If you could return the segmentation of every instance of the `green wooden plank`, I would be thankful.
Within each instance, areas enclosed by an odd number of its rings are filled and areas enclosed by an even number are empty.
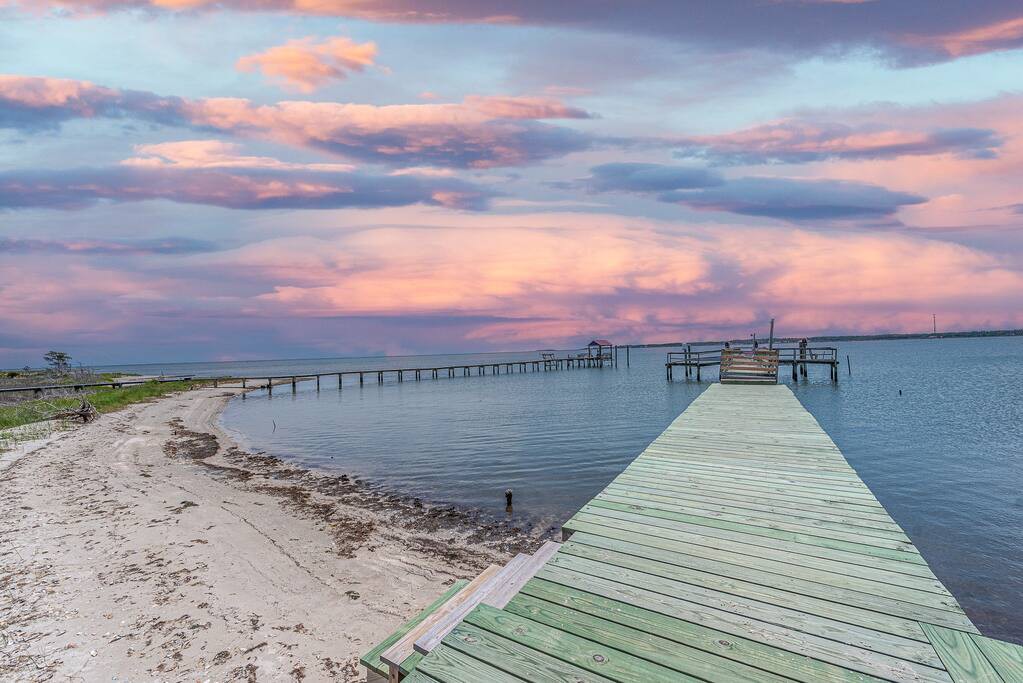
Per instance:
[[[712,593],[675,595],[662,592],[672,590],[670,583],[641,575],[638,586],[627,585],[611,579],[556,567],[548,566],[536,577],[536,581],[546,581],[629,603],[653,611],[735,635],[891,680],[915,683],[922,681],[949,683],[951,679],[945,674],[940,660],[929,643],[892,636],[812,615],[753,601],[714,600]]]
[[[444,682],[417,671],[415,671],[410,674],[403,677],[402,683],[444,683]]]
[[[532,579],[523,589],[522,593],[576,611],[670,640],[715,655],[807,683],[830,681],[837,683],[879,681],[883,679],[850,670],[734,635],[677,619],[620,601],[606,598],[538,579]]]
[[[753,491],[740,486],[730,485],[726,483],[692,479],[685,482],[671,480],[660,477],[655,478],[634,476],[630,471],[624,471],[616,477],[615,483],[675,492],[694,491],[706,496],[722,496],[754,498],[778,504],[801,504],[822,505],[843,511],[888,516],[888,513],[878,501],[850,501],[833,496],[798,494],[786,489],[773,489],[769,491]]]
[[[488,683],[520,683],[526,679],[504,672],[447,645],[442,643],[420,662],[416,671],[432,677],[443,683],[480,683],[484,681]]]
[[[796,490],[817,493],[835,494],[855,498],[861,498],[873,501],[874,497],[867,487],[859,480],[821,481],[790,475],[781,475],[759,469],[727,470],[711,466],[675,464],[666,464],[661,460],[640,456],[628,466],[628,470],[655,476],[661,474],[675,478],[686,478],[690,477],[714,479],[722,479],[737,483],[748,482],[754,485],[779,485]]]
[[[662,469],[647,467],[638,459],[625,472],[635,478],[644,478],[650,480],[657,480],[667,478],[677,482],[690,483],[707,482],[745,490],[752,492],[777,492],[791,495],[824,497],[858,505],[874,506],[878,505],[876,499],[868,493],[849,491],[832,488],[803,486],[793,482],[755,477],[737,477],[733,475],[684,474],[678,473],[669,476]]]
[[[922,640],[924,637],[916,621],[807,596],[696,571],[684,568],[582,545],[563,549],[548,564],[576,569],[585,573],[596,565],[600,567],[612,567],[649,574],[674,581],[711,590],[728,595],[745,598],[785,607],[882,632]],[[621,582],[629,583],[630,574],[621,573]],[[676,590],[683,591],[680,585]]]
[[[838,515],[870,523],[889,523],[894,524],[882,506],[870,507],[855,505],[836,505],[830,502],[808,498],[793,498],[781,496],[759,496],[755,498],[757,504],[788,510],[820,511],[832,515]],[[690,496],[705,500],[731,504],[752,502],[750,496],[733,490],[700,486],[675,485],[670,482],[636,482],[623,475],[615,479],[610,485],[627,488],[649,494],[674,498],[678,496]]]
[[[880,530],[905,534],[903,530],[890,520],[880,515],[849,515],[825,506],[795,503],[788,505],[782,505],[772,501],[756,500],[744,497],[729,499],[719,496],[710,496],[693,491],[680,491],[670,492],[634,486],[613,480],[602,493],[625,495],[639,499],[668,503],[676,503],[701,507],[705,509],[719,511],[729,510],[750,514],[763,514],[796,520],[810,520],[817,523],[837,524],[864,530]]]
[[[997,672],[970,634],[965,632],[922,623],[921,627],[951,676],[956,683],[1008,683]]]
[[[916,564],[926,564],[912,544],[890,542],[886,548],[877,545],[832,539],[806,533],[800,533],[724,521],[709,517],[664,511],[642,506],[607,502],[595,499],[582,509],[586,510],[600,508],[632,513],[690,525],[704,526],[797,543],[845,551],[873,557],[878,557]]]
[[[842,478],[857,476],[855,471],[844,459],[831,455],[809,456],[802,455],[796,457],[776,455],[759,451],[748,451],[741,453],[686,446],[661,446],[654,444],[643,451],[639,458],[645,461],[705,468],[718,467],[728,471],[735,470],[767,469],[795,475],[814,475],[823,477]]]
[[[700,683],[698,679],[685,675],[615,648],[605,643],[596,642],[504,610],[498,610],[485,605],[480,605],[466,617],[466,622],[562,660],[621,683]]]
[[[443,641],[446,645],[461,651],[494,667],[536,683],[607,683],[612,680],[568,663],[496,634],[463,622],[453,630]]]
[[[720,520],[806,534],[882,547],[891,547],[896,544],[912,544],[911,540],[902,532],[856,526],[840,522],[800,518],[793,515],[748,511],[732,506],[702,504],[681,500],[670,501],[650,499],[615,491],[609,487],[602,492],[592,501],[601,500],[629,505],[640,505],[646,508],[709,517]]]
[[[1006,682],[1015,681],[1023,681],[1023,646],[1018,645],[978,635],[972,634],[972,638],[985,655],[989,662]]]
[[[520,593],[506,606],[505,610],[576,635],[605,644],[683,674],[694,676],[701,680],[716,683],[766,682],[784,683],[786,679],[773,673],[752,667],[648,633],[624,626]]]
[[[469,581],[462,579],[458,579],[438,598],[423,610],[363,656],[359,661],[363,666],[387,678],[390,668],[380,660],[380,655],[424,620],[463,588]]]
[[[936,579],[930,579],[822,558],[799,555],[760,546],[748,546],[738,543],[677,532],[669,535],[658,529],[614,519],[614,526],[593,523],[592,521],[576,520],[572,525],[572,540],[580,540],[583,534],[621,540],[679,553],[691,554],[753,568],[762,567],[767,570],[799,576],[825,583],[834,583],[866,592],[879,591],[885,593],[895,587],[912,589],[914,595],[920,592],[955,600]]]
[[[720,540],[748,546],[750,552],[758,552],[760,547],[776,549],[792,555],[795,560],[803,556],[825,558],[854,565],[871,566],[891,572],[903,573],[932,580],[936,580],[927,564],[916,564],[881,558],[825,547],[796,543],[710,527],[694,525],[681,525],[677,523],[627,512],[594,507],[584,509],[562,526],[571,533],[576,520],[586,521],[607,526],[617,526],[624,522],[645,526],[653,533],[678,540],[690,540],[679,537],[686,536],[696,538],[693,542],[714,545]]]
[[[563,548],[570,553],[576,544],[587,545],[735,579],[872,610],[918,620],[934,619],[933,623],[955,627],[969,622],[962,609],[953,599],[927,593],[915,593],[891,586],[871,592],[848,587],[848,578],[837,577],[830,583],[824,582],[831,577],[814,576],[815,580],[808,578],[809,572],[801,569],[788,570],[789,564],[770,572],[764,562],[753,568],[721,561],[718,557],[709,559],[691,554],[663,550],[627,541],[586,534],[576,534]]]
[[[678,468],[718,469],[722,471],[732,471],[743,472],[762,468],[808,479],[817,479],[825,481],[847,481],[853,479],[859,480],[855,470],[846,463],[830,456],[823,456],[815,459],[815,463],[811,464],[797,458],[774,458],[760,459],[723,457],[720,453],[699,454],[691,452],[684,454],[681,448],[676,447],[667,449],[649,446],[640,456],[644,461],[662,463]]]
[[[877,501],[849,501],[835,496],[798,494],[783,488],[778,488],[753,490],[740,486],[723,482],[692,478],[686,481],[678,481],[661,478],[654,479],[634,477],[630,472],[624,472],[614,480],[617,482],[649,487],[670,491],[676,490],[683,491],[694,490],[704,492],[708,495],[724,494],[733,496],[738,495],[766,500],[800,504],[805,503],[828,506],[838,510],[887,516],[887,512]]]

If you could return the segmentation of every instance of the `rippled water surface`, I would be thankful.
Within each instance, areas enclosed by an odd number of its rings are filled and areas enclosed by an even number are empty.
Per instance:
[[[336,381],[324,379],[319,393],[312,382],[277,389],[271,398],[263,390],[232,401],[222,422],[248,448],[268,452],[307,466],[362,476],[375,484],[433,501],[476,507],[504,516],[504,489],[515,489],[515,514],[537,524],[558,525],[607,484],[717,376],[708,371],[703,384],[678,379],[669,385],[663,376],[664,349],[632,350],[630,368],[592,369],[432,380],[337,388]],[[811,368],[810,381],[786,382],[841,448],[844,454],[986,634],[1023,641],[1023,374],[1023,337],[841,343],[841,382],[832,386],[823,368]],[[447,365],[452,363],[537,357],[533,353],[463,356],[165,366],[165,372],[281,374],[378,367]]]

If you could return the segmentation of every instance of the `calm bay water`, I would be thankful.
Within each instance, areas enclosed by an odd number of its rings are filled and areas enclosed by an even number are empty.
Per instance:
[[[633,350],[631,368],[592,369],[433,380],[346,387],[340,393],[332,380],[325,380],[318,394],[312,382],[278,389],[271,398],[262,390],[230,403],[222,423],[247,449],[264,451],[309,467],[358,475],[379,486],[432,501],[481,508],[497,517],[505,515],[503,493],[507,487],[515,490],[515,515],[538,525],[559,525],[608,483],[716,377],[708,371],[702,383],[664,380],[664,349]],[[1023,642],[1023,527],[1023,338],[988,338],[838,343],[843,361],[839,384],[830,384],[825,368],[810,368],[810,381],[787,382],[835,441],[870,488],[919,547],[940,579],[952,590],[984,633]],[[416,366],[536,358],[536,354],[487,354],[483,355],[166,365],[133,372],[282,374],[377,367]],[[843,360],[851,357],[851,377]]]

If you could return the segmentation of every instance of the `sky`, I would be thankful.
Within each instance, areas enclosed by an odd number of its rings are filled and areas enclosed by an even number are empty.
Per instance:
[[[59,348],[88,363],[317,357],[579,347],[597,336],[625,344],[734,338],[765,332],[772,317],[782,336],[929,331],[935,314],[941,330],[1023,328],[1023,4],[1006,0],[661,0],[626,2],[451,0],[0,0],[0,368],[40,364],[43,352]]]

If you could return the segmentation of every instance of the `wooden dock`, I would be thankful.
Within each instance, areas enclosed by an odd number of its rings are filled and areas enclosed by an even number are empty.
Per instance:
[[[546,681],[665,683],[682,681],[733,682],[738,681],[998,683],[1023,682],[1023,647],[982,637],[897,523],[891,519],[822,428],[786,386],[713,385],[692,403],[626,470],[564,525],[565,542],[501,609],[481,602],[411,669],[391,678],[413,683],[457,683]]]
[[[762,383],[766,374],[759,372],[747,373],[756,365],[772,365],[773,379],[768,383],[776,383],[779,367],[789,365],[793,382],[800,376],[808,378],[808,367],[818,365],[827,366],[831,381],[838,382],[839,350],[834,347],[779,347],[741,350],[737,347],[717,349],[695,350],[687,346],[685,350],[668,352],[665,365],[666,380],[673,381],[675,368],[681,368],[686,379],[694,377],[697,381],[701,380],[702,368],[718,366],[722,369],[721,379],[727,381],[727,367],[746,364],[745,368],[736,367],[735,376],[747,375],[747,377],[738,379],[737,383],[759,374],[761,378],[748,383]]]

